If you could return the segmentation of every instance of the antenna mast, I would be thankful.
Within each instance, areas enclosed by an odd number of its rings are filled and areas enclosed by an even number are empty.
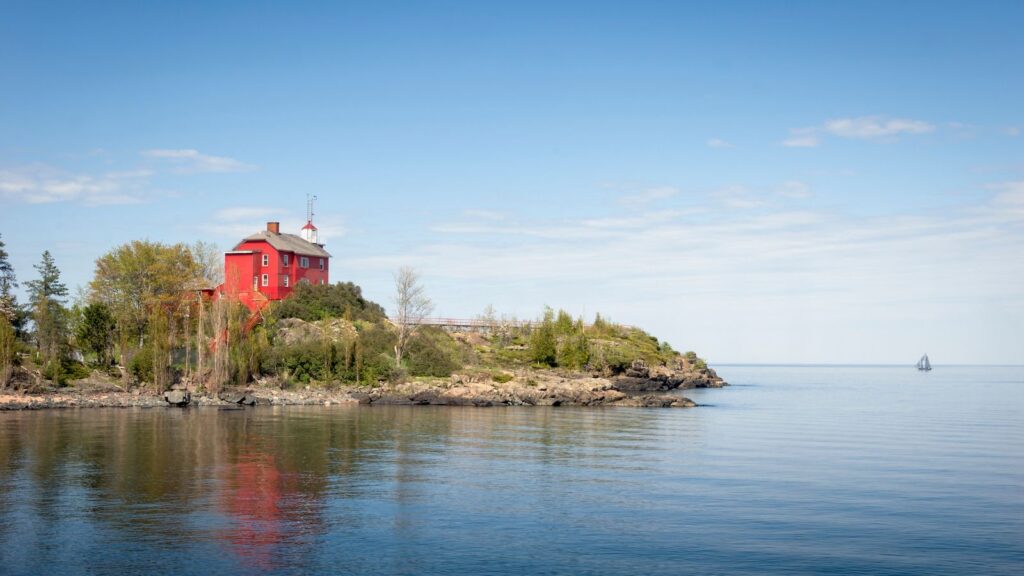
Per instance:
[[[307,223],[312,223],[314,212],[314,203],[317,199],[317,196],[307,194]]]

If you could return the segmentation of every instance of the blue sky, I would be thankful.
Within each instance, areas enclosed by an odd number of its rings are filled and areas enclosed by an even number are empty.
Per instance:
[[[332,279],[356,281],[372,299],[390,304],[392,271],[405,264],[419,268],[441,315],[474,316],[490,303],[502,313],[532,318],[546,304],[589,316],[598,311],[721,362],[912,362],[926,350],[939,363],[1024,363],[1024,77],[1024,4],[1017,2],[682,3],[678,2],[290,2],[37,3],[3,1],[0,12],[0,231],[21,280],[29,280],[42,250],[51,249],[71,286],[88,283],[96,257],[130,239],[215,242],[225,249],[272,218],[297,231],[307,193],[318,195],[317,219],[333,256]]]

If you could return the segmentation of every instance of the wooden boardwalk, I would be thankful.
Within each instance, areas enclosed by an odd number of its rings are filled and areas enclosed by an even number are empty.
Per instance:
[[[433,326],[456,332],[461,331],[488,331],[500,328],[528,328],[539,324],[535,321],[485,319],[481,318],[465,319],[442,317],[425,317],[408,323],[423,326]],[[389,318],[390,322],[396,325],[400,322],[395,318]]]
[[[542,322],[535,320],[507,320],[476,318],[472,319],[465,319],[442,317],[427,317],[408,323],[423,326],[433,326],[442,328],[452,332],[469,331],[478,331],[482,332],[502,328],[531,328],[539,326]],[[627,329],[634,329],[631,325],[612,323],[616,327]],[[393,324],[398,325],[398,320],[394,318],[387,319]],[[592,324],[585,324],[589,328]]]

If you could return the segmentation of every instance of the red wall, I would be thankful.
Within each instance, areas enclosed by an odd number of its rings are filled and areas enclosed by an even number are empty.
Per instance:
[[[229,295],[235,295],[249,307],[254,308],[253,276],[257,277],[256,291],[271,300],[278,300],[287,297],[302,279],[312,284],[327,284],[329,280],[329,257],[323,257],[323,271],[320,267],[321,257],[308,256],[309,264],[308,269],[300,266],[302,256],[289,253],[280,253],[267,242],[252,241],[243,243],[236,247],[235,251],[253,251],[253,254],[225,254],[225,283],[222,292]],[[268,257],[268,263],[264,267],[262,257],[265,253]],[[264,286],[262,280],[264,274],[268,275],[268,284]],[[283,254],[288,256],[288,266],[283,265]],[[289,280],[285,287],[285,276]]]

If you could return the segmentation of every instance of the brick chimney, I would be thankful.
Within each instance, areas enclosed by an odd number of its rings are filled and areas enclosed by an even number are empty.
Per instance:
[[[275,234],[279,234],[280,227],[279,222],[267,222],[267,231]]]

